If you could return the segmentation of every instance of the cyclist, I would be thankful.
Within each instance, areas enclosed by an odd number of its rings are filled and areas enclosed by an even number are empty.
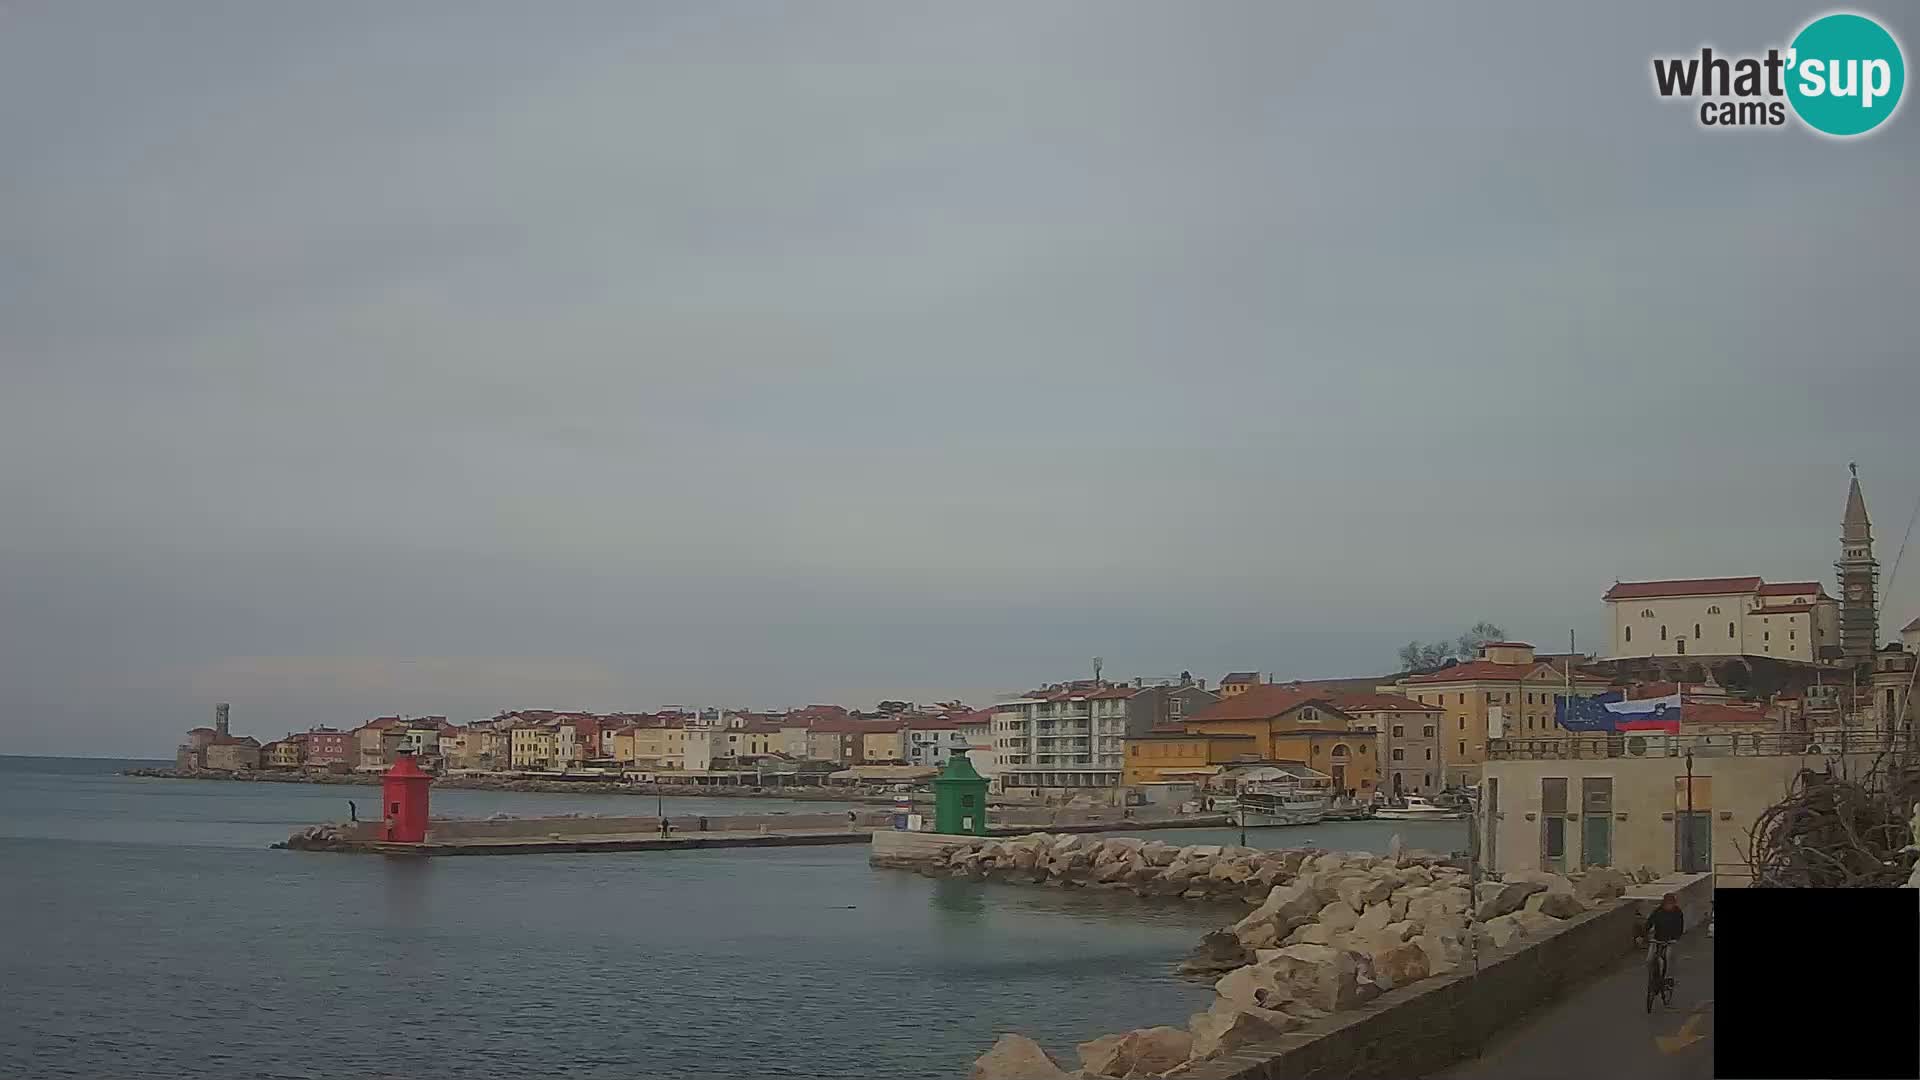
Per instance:
[[[1652,962],[1658,942],[1670,943],[1678,940],[1684,933],[1684,915],[1679,906],[1676,894],[1670,892],[1663,895],[1660,906],[1649,915],[1640,936],[1649,938],[1647,959]]]

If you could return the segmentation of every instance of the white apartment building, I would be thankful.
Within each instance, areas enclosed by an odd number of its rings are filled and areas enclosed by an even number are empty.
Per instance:
[[[1126,733],[1126,702],[1134,690],[1105,683],[1077,682],[1053,686],[1032,694],[999,703],[994,710],[991,729],[995,767],[1002,789],[1114,788],[1120,786],[1123,768],[1123,743]]]
[[[1838,604],[1818,582],[1766,583],[1759,576],[1616,583],[1606,594],[1611,640],[1606,659],[1684,656],[1754,656],[1811,663],[1821,658],[1821,647],[1840,645]]]

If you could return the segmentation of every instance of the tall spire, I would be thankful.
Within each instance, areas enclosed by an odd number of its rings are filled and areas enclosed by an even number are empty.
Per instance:
[[[1877,589],[1878,565],[1873,553],[1872,530],[1858,476],[1857,464],[1849,463],[1851,477],[1847,505],[1843,520],[1841,557],[1835,564],[1840,587],[1838,642],[1846,660],[1856,664],[1870,661],[1877,644]]]
[[[1857,463],[1850,463],[1849,467],[1852,474],[1843,522],[1843,543],[1869,543],[1871,539],[1871,525],[1858,478]]]

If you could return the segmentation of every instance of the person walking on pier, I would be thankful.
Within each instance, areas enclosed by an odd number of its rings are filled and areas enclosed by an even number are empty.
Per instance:
[[[350,822],[358,823],[357,812],[357,806],[354,800],[347,800],[349,804],[350,816]]]
[[[663,817],[660,822],[660,827],[661,837],[664,839],[670,835],[671,827],[670,819]]]

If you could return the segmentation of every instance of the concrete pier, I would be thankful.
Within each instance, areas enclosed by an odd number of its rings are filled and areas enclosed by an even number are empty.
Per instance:
[[[867,843],[886,844],[928,838],[936,845],[969,839],[893,830],[890,812],[866,810],[830,813],[730,816],[670,816],[671,834],[662,835],[658,817],[576,817],[472,819],[436,819],[430,823],[425,843],[413,844],[383,842],[380,823],[368,821],[314,826],[297,831],[282,847],[295,850],[382,854],[456,855],[690,850],[704,848],[751,848]],[[1055,819],[1060,812],[1047,810],[1016,810],[1006,815],[1017,820],[996,822],[988,831],[991,836],[1019,836],[1043,827],[1055,833],[1087,833],[1223,827],[1227,819],[1219,815],[1140,820],[1083,820],[1068,824],[1029,824],[1017,819]]]

